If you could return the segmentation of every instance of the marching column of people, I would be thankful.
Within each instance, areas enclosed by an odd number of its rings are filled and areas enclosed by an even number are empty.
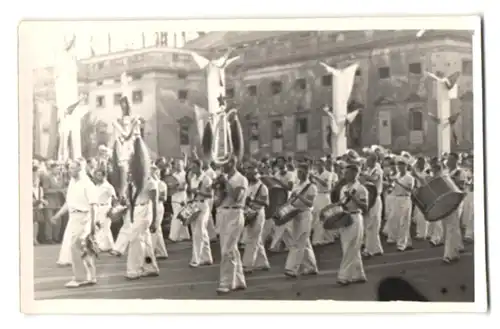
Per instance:
[[[127,254],[126,278],[131,279],[159,275],[158,259],[169,257],[161,227],[165,214],[164,204],[168,194],[172,194],[172,209],[169,239],[171,243],[188,239],[192,239],[192,256],[189,265],[193,267],[212,264],[213,260],[210,242],[218,239],[221,247],[219,294],[246,288],[245,276],[257,270],[268,270],[270,265],[266,252],[288,252],[283,272],[288,277],[318,273],[313,246],[335,243],[339,236],[343,255],[337,280],[340,285],[367,281],[363,267],[363,258],[383,255],[381,236],[386,236],[388,244],[395,244],[399,251],[412,249],[412,239],[429,241],[432,246],[444,245],[443,261],[448,264],[458,261],[466,243],[472,242],[474,233],[473,186],[473,169],[471,160],[451,152],[445,159],[418,157],[414,164],[408,153],[397,156],[370,151],[362,157],[352,150],[334,161],[328,157],[316,161],[306,160],[292,163],[283,157],[278,157],[273,163],[266,159],[261,162],[254,160],[241,163],[234,157],[220,169],[208,162],[196,159],[190,161],[178,160],[174,162],[174,171],[170,173],[178,183],[173,187],[159,177],[160,168],[153,164],[150,169],[151,173],[139,191],[136,186],[129,186],[129,193],[138,193],[133,208],[120,217],[123,222],[116,241],[112,239],[111,226],[113,209],[120,199],[106,177],[109,172],[103,161],[75,161],[68,163],[66,174],[57,163],[47,163],[48,170],[43,175],[40,169],[43,165],[35,161],[33,165],[33,195],[34,243],[62,241],[58,265],[72,265],[74,277],[66,286],[77,287],[96,283],[95,253],[106,250],[117,256]],[[428,222],[423,212],[412,202],[413,191],[440,177],[448,177],[466,195],[459,207],[442,220]],[[262,176],[273,176],[299,211],[295,218],[283,225],[276,225],[271,212],[266,213],[272,191],[261,179]],[[335,190],[339,200],[353,220],[350,226],[332,230],[325,230],[320,214],[322,210],[332,203]],[[194,202],[201,211],[188,228],[177,216],[188,202]],[[225,193],[220,203],[214,202],[215,181],[221,182]],[[255,220],[245,226],[245,206],[258,212]],[[369,206],[369,194],[364,183],[374,184],[376,194]],[[65,213],[69,213],[66,229],[58,233],[58,228]],[[238,245],[244,235],[243,257]],[[412,236],[411,223],[415,223],[415,237]],[[45,224],[52,225],[52,232]],[[467,168],[460,167],[461,161]]]

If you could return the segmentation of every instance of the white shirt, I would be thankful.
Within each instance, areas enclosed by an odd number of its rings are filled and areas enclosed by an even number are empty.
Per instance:
[[[210,167],[204,171],[207,176],[213,181],[214,181],[217,176],[217,173]]]
[[[366,188],[361,184],[357,181],[352,184],[347,184],[342,187],[340,193],[340,202],[344,204],[347,200],[347,195],[346,197],[347,192],[355,191],[355,196],[359,201],[368,203],[368,192]],[[358,206],[354,201],[349,201],[345,206],[346,210],[350,212],[359,212],[362,210]]]
[[[403,188],[400,184],[408,188],[409,189],[413,189],[415,183],[415,179],[407,172],[402,177],[400,173],[396,179],[399,184],[395,182],[395,186],[392,194],[396,196],[402,196],[409,197],[411,196],[411,192]]]
[[[176,203],[185,202],[187,198],[186,187],[181,191],[176,191],[172,196],[172,202],[178,202]],[[180,171],[182,172],[174,172],[173,175],[176,178],[180,185],[185,185],[186,183],[186,175],[185,171]]]
[[[249,184],[247,178],[237,171],[232,177],[230,177],[228,181],[230,186],[234,189],[238,188],[240,187],[244,189],[245,197],[247,194],[248,186]],[[240,203],[236,202],[228,195],[222,202],[221,207],[230,207],[239,206],[244,207],[245,203],[245,199],[244,197]]]
[[[97,204],[96,190],[95,186],[85,174],[81,174],[82,177],[78,180],[72,179],[69,184],[67,194],[66,201],[70,212],[75,211],[87,212],[90,211],[91,205]]]
[[[318,193],[325,194],[330,192],[332,188],[333,180],[333,174],[330,172],[325,170],[320,174],[318,176],[319,178],[327,183],[327,185],[326,187],[318,183],[317,185]]]
[[[211,190],[212,181],[209,175],[205,174],[202,172],[199,176],[193,175],[191,176],[190,181],[190,185],[192,189],[199,189],[204,192],[212,191]],[[199,200],[203,199],[204,201],[208,201],[212,198],[208,198],[197,195],[198,196],[193,196],[193,199]]]
[[[304,198],[309,199],[314,205],[314,201],[318,193],[318,190],[315,184],[311,184],[310,181],[307,180],[302,183],[298,182],[297,183],[292,191],[295,195],[297,195],[302,192],[302,190],[306,188],[307,185],[309,185],[308,189],[305,191],[303,193]],[[312,210],[313,206],[309,207],[305,207],[301,201],[296,201],[293,205],[301,209],[307,209]]]
[[[115,190],[108,181],[104,180],[103,184],[95,185],[96,197],[97,203],[102,206],[107,205],[105,206],[111,205],[111,202],[112,198],[116,196]]]

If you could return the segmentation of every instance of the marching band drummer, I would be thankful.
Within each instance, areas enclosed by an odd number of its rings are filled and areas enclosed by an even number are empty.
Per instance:
[[[178,241],[189,240],[190,238],[188,227],[183,226],[182,222],[177,218],[179,212],[187,201],[187,195],[186,190],[187,186],[186,177],[186,173],[184,169],[184,161],[176,159],[174,163],[174,170],[173,175],[179,184],[172,195],[172,204],[173,212],[169,236],[170,240],[175,242]]]
[[[364,186],[358,181],[358,176],[360,171],[359,166],[350,163],[344,171],[344,176],[346,183],[342,188],[340,192],[340,203],[345,205],[345,209],[350,215],[353,221],[352,225],[339,229],[343,255],[337,279],[337,283],[344,286],[354,283],[363,283],[367,281],[365,275],[361,253],[361,246],[363,242],[363,235],[364,233],[362,212],[366,212],[368,205],[368,192]]]
[[[157,219],[154,224],[156,227],[156,232],[152,234],[152,241],[153,247],[155,254],[157,260],[164,259],[168,259],[168,254],[163,235],[162,227],[162,223],[164,216],[165,209],[164,204],[166,200],[167,196],[167,184],[160,179],[160,170],[154,162],[151,166],[151,178],[158,187],[157,200]]]
[[[380,232],[382,212],[382,204],[381,195],[382,191],[383,171],[379,163],[377,162],[378,158],[375,153],[369,153],[366,159],[367,173],[363,178],[367,181],[372,183],[376,186],[377,192],[375,203],[368,213],[364,217],[364,227],[365,231],[363,256],[368,257],[384,254],[380,238]]]
[[[66,201],[62,208],[50,219],[54,222],[65,213],[69,211],[68,231],[70,235],[73,279],[65,285],[68,288],[75,288],[83,286],[95,284],[97,281],[96,276],[95,257],[95,253],[91,252],[87,252],[83,253],[82,247],[86,242],[89,235],[92,234],[94,224],[96,220],[97,211],[96,207],[97,203],[96,190],[94,185],[86,173],[84,159],[70,162],[69,168],[71,179],[67,192]]]
[[[431,222],[428,225],[428,236],[430,237],[429,241],[432,247],[437,247],[443,245],[444,230],[442,220]],[[443,173],[443,167],[438,158],[434,158],[430,160],[431,174],[427,176],[427,181],[435,177],[440,177]]]
[[[314,201],[318,194],[316,185],[312,184],[309,180],[309,165],[305,163],[299,164],[297,173],[298,179],[297,185],[292,192],[290,198],[297,198],[297,200],[293,205],[302,211],[296,217],[289,222],[290,224],[292,241],[286,261],[284,274],[289,277],[296,278],[299,274],[306,275],[313,275],[318,273],[317,263],[310,239],[311,229],[313,219],[312,212]],[[299,273],[301,267],[303,271]]]
[[[420,209],[415,205],[414,210],[413,217],[416,224],[416,237],[414,237],[418,240],[425,240],[428,236],[428,226],[429,222],[425,218]],[[415,183],[415,187],[418,188],[422,186],[426,182],[428,175],[426,172],[426,161],[424,157],[418,157],[415,165],[412,169],[412,173],[416,180]]]
[[[106,169],[99,166],[94,172],[94,178],[96,190],[97,206],[97,220],[96,224],[98,228],[96,235],[96,240],[100,250],[104,252],[110,252],[113,248],[114,242],[111,230],[111,220],[108,216],[108,213],[112,205],[112,202],[117,199],[115,190],[111,184],[105,179]]]
[[[221,256],[219,286],[217,290],[218,293],[227,293],[233,290],[237,290],[246,289],[246,283],[240,253],[238,249],[238,241],[244,229],[244,208],[248,187],[248,179],[236,170],[237,166],[238,160],[234,155],[224,166],[224,173],[219,178],[225,187],[226,195],[221,204],[217,210],[217,222],[219,223]]]
[[[202,164],[201,160],[196,159],[192,161],[191,168],[190,188],[189,188],[188,192],[193,195],[193,202],[196,202],[201,212],[195,220],[191,223],[192,237],[192,257],[189,266],[196,267],[213,264],[213,260],[211,251],[210,240],[207,228],[207,223],[210,218],[211,207],[212,203],[210,202],[213,197],[212,184],[212,179],[202,171]]]
[[[444,219],[442,220],[445,231],[445,239],[444,244],[445,244],[443,261],[448,264],[459,260],[460,256],[460,252],[464,249],[460,224],[460,220],[463,209],[463,201],[458,208],[454,212]],[[459,155],[452,151],[448,156],[447,160],[448,174],[459,189],[463,191],[465,188],[465,179],[466,181],[465,173],[462,168],[458,167]]]
[[[281,184],[282,188],[289,192],[292,191],[296,181],[296,175],[292,172],[288,171],[284,156],[277,157],[277,165],[278,171],[275,176]],[[283,241],[285,245],[285,250],[289,248],[292,239],[291,238],[290,227],[288,223],[281,226],[274,226],[274,231],[270,248],[271,251],[279,251],[279,247],[281,242]]]
[[[325,169],[326,158],[318,160],[316,165],[317,171],[317,175],[311,175],[312,181],[317,185],[318,193],[317,197],[315,199],[313,208],[312,243],[313,246],[334,243],[335,239],[335,234],[331,231],[324,230],[323,224],[319,219],[320,212],[323,208],[331,203],[330,196],[333,184],[337,181],[337,175]]]
[[[264,227],[265,217],[265,207],[269,205],[269,192],[267,187],[260,179],[256,163],[251,163],[247,168],[246,172],[249,183],[247,202],[252,209],[257,211],[257,216],[256,221],[245,227],[246,235],[246,242],[242,261],[243,263],[243,268],[245,273],[250,273],[254,270],[269,270],[270,266],[264,246],[262,232]]]
[[[399,174],[396,178],[393,192],[395,199],[394,198],[395,206],[394,213],[395,219],[399,221],[399,228],[397,238],[397,250],[402,251],[412,249],[412,241],[410,232],[411,220],[411,211],[412,207],[411,194],[414,187],[414,179],[407,170],[408,162],[406,158],[400,155],[396,160]]]

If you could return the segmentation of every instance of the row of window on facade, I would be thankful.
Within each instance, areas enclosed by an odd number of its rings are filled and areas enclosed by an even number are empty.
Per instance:
[[[132,100],[131,100],[133,104],[141,104],[143,101],[143,94],[142,90],[134,90],[132,93]],[[102,108],[106,107],[106,97],[103,95],[97,95],[96,98],[96,107],[98,108]],[[120,104],[120,100],[122,96],[122,93],[116,93],[114,94],[113,95],[113,104],[114,106],[118,106]]]
[[[271,95],[276,95],[282,92],[283,88],[283,81],[272,81],[269,86]],[[390,67],[378,67],[378,75],[379,79],[389,79],[391,75]],[[469,76],[472,75],[472,61],[468,60],[463,60],[462,65],[462,73]],[[422,67],[421,63],[409,63],[409,73],[417,75],[422,74]],[[306,90],[307,86],[307,82],[305,78],[299,78],[295,80],[294,87],[297,90]],[[332,85],[332,76],[330,74],[321,76],[321,86],[328,87]],[[251,85],[247,87],[247,96],[257,96],[257,85]],[[228,88],[226,91],[226,97],[230,98],[234,98],[235,94],[234,88]],[[356,76],[362,76],[362,72],[359,68],[356,72]]]
[[[309,131],[309,121],[307,117],[297,117],[295,121],[295,133],[297,140],[296,146],[298,151],[307,151],[307,138]],[[424,118],[422,110],[419,108],[413,108],[409,110],[409,115],[408,119],[409,129],[412,132],[422,132],[424,129]],[[279,119],[276,119],[271,121],[271,134],[273,141],[279,140],[283,141],[284,137],[283,126],[283,120]],[[260,145],[261,139],[261,133],[259,129],[259,122],[251,122],[249,128],[249,133],[250,137],[249,140],[250,144]],[[180,125],[180,145],[185,146],[190,145],[190,125]]]

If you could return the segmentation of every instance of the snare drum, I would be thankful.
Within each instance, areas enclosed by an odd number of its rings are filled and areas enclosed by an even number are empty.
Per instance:
[[[244,220],[245,220],[244,224],[245,226],[252,225],[256,220],[258,215],[258,211],[253,209],[249,207],[245,207],[244,212]]]
[[[350,214],[344,210],[341,206],[332,204],[323,208],[320,213],[320,219],[323,223],[324,230],[331,230],[349,227],[353,224],[353,220]]]
[[[274,220],[276,225],[279,226],[283,225],[295,218],[301,211],[294,206],[289,203],[285,204],[279,208],[277,212],[273,218]]]
[[[457,209],[465,197],[465,193],[457,187],[449,176],[440,176],[432,179],[425,185],[415,190],[415,191],[412,195],[412,200],[414,203],[421,211],[427,221],[432,222],[440,220],[448,216]]]
[[[184,206],[180,211],[177,217],[182,223],[185,226],[187,226],[195,220],[200,215],[201,211],[201,210],[198,204],[194,202],[191,202]]]

